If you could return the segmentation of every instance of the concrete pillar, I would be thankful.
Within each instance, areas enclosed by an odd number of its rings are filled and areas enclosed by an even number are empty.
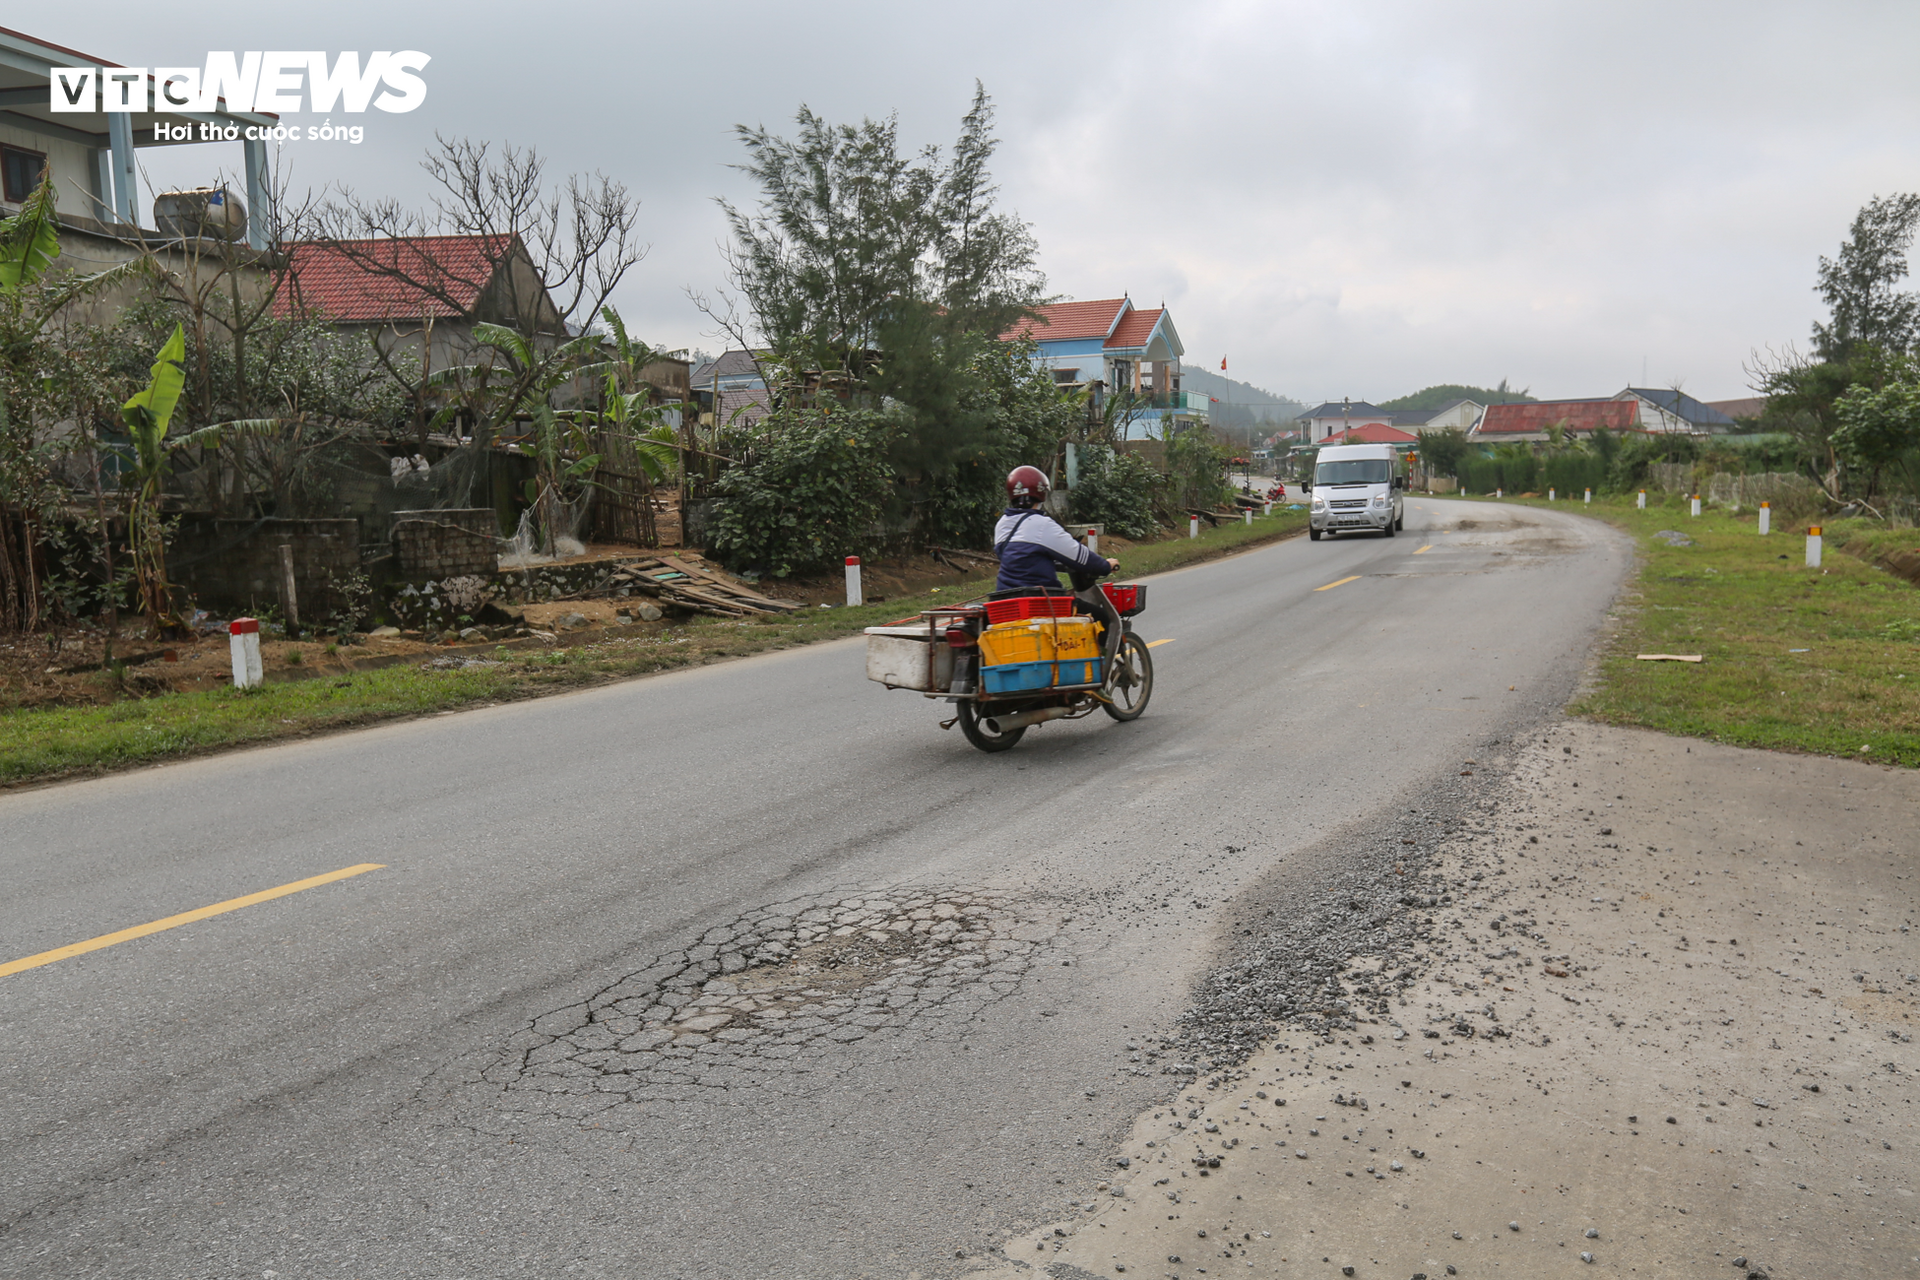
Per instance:
[[[89,152],[88,189],[93,201],[87,211],[87,216],[106,223],[112,219],[113,197],[112,154],[108,148],[92,148]]]
[[[247,235],[248,245],[257,251],[274,247],[278,238],[273,216],[271,183],[265,141],[243,139],[243,153],[246,178],[246,199],[249,217]]]
[[[137,208],[138,188],[136,163],[132,137],[131,114],[123,112],[114,112],[107,115],[109,137],[114,217],[123,224],[138,227]]]

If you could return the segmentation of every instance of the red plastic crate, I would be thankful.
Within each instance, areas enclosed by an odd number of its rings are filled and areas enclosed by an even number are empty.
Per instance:
[[[996,624],[1036,617],[1070,617],[1075,611],[1072,596],[1030,596],[987,601],[986,606],[989,624]]]
[[[1101,589],[1120,616],[1132,616],[1145,609],[1145,584],[1119,584],[1101,583]]]

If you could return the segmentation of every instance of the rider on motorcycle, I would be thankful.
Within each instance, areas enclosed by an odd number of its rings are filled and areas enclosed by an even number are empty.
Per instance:
[[[1078,541],[1040,508],[1051,488],[1045,474],[1037,468],[1025,465],[1015,468],[1005,481],[1010,503],[994,530],[994,547],[1001,564],[997,581],[998,593],[1010,595],[1041,588],[1051,591],[1059,590],[1058,572],[1066,569],[1073,584],[1075,599],[1104,624],[1103,654],[1110,659],[1117,648],[1121,631],[1118,614],[1096,584],[1098,578],[1119,572],[1119,562],[1101,557]]]

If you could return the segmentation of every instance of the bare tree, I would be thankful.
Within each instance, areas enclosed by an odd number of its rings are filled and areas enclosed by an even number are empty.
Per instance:
[[[430,418],[464,417],[476,449],[486,449],[505,422],[524,410],[529,397],[556,383],[557,362],[569,361],[568,341],[594,320],[626,273],[646,252],[633,236],[638,204],[624,185],[600,173],[550,184],[538,151],[439,136],[421,165],[439,188],[425,209],[409,209],[396,200],[364,200],[347,188],[318,210],[312,246],[338,254],[369,276],[393,282],[391,314],[371,338],[375,360],[411,398],[422,434]],[[489,341],[486,326],[511,330],[519,342]],[[301,303],[296,266],[294,302]]]

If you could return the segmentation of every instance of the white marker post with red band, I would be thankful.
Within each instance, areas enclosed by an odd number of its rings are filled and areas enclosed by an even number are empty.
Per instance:
[[[244,617],[235,619],[229,625],[231,658],[234,688],[255,688],[263,683],[263,672],[260,647],[260,625],[257,619]]]
[[[860,559],[856,556],[847,556],[845,562],[846,593],[848,606],[858,606],[864,603],[861,581]]]

